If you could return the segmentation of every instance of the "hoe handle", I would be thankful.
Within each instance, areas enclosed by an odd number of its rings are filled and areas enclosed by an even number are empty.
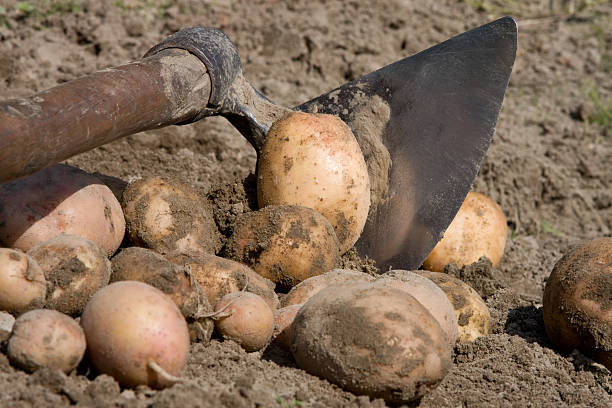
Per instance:
[[[136,62],[99,71],[91,75],[58,86],[24,99],[16,99],[0,102],[0,183],[27,175],[77,154],[102,145],[125,135],[187,121],[195,116],[207,105],[211,91],[211,84],[207,69],[200,59],[187,51],[176,48],[168,48]]]

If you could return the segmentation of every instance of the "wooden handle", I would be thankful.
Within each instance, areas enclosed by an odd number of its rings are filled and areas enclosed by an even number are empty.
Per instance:
[[[123,136],[186,121],[198,114],[207,104],[211,89],[210,80],[205,65],[195,56],[184,50],[172,48],[164,50],[154,55],[132,63],[99,71],[91,75],[58,86],[24,99],[17,99],[0,102],[0,183],[24,176],[85,151],[95,148]]]

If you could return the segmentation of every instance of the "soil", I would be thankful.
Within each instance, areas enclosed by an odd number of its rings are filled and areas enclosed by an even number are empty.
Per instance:
[[[430,0],[328,1],[229,0],[205,1],[126,0],[102,2],[92,0],[32,1],[0,0],[0,94],[3,99],[23,97],[97,70],[138,59],[154,44],[178,29],[196,25],[214,26],[226,32],[239,49],[246,78],[269,98],[284,106],[295,106],[366,73],[506,14],[514,15],[519,25],[518,55],[493,141],[472,188],[498,201],[507,218],[510,235],[501,264],[496,269],[484,260],[469,267],[447,269],[477,289],[489,307],[493,320],[489,336],[454,347],[453,366],[442,382],[416,405],[423,407],[460,406],[559,406],[612,407],[611,372],[576,351],[560,352],[551,345],[543,328],[541,301],[544,284],[555,264],[569,248],[582,240],[612,235],[612,45],[612,3],[604,1],[527,1],[523,2]],[[112,378],[92,372],[86,361],[70,375],[44,368],[30,375],[12,366],[0,352],[0,400],[2,406],[191,407],[384,407],[383,400],[354,395],[297,368],[290,354],[271,346],[263,353],[246,353],[236,343],[215,338],[209,344],[193,343],[183,382],[159,392],[146,387],[123,389]],[[127,137],[70,159],[69,164],[127,182],[146,176],[166,176],[181,179],[205,195],[225,198],[213,214],[225,237],[231,233],[231,220],[254,205],[248,194],[231,195],[251,188],[257,153],[224,118],[208,118],[194,124],[164,128]],[[357,258],[354,252],[343,264],[374,271],[372,260]]]

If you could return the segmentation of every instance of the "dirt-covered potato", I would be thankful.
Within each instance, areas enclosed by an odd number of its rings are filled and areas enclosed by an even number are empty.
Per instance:
[[[443,272],[445,265],[453,262],[459,267],[477,262],[481,256],[486,256],[495,267],[499,264],[503,255],[507,238],[507,226],[506,219],[499,205],[485,195],[470,191],[453,220],[445,232],[443,237],[434,248],[423,263],[424,268],[430,271]]]
[[[110,375],[124,386],[129,387],[140,385],[147,385],[153,388],[163,388],[174,384],[185,366],[189,349],[189,333],[185,319],[174,302],[159,290],[143,282],[131,281],[120,281],[111,284],[98,291],[88,303],[81,317],[81,322],[87,341],[87,353],[90,361],[99,372]]]
[[[444,292],[432,281],[411,271],[403,270],[392,270],[383,274],[373,282],[374,284],[397,288],[405,291],[412,296],[424,306],[437,320],[440,325],[444,330],[448,337],[449,345],[454,345],[458,335],[458,327],[457,318],[453,306]]]
[[[303,304],[309,299],[321,290],[335,283],[352,282],[369,282],[375,279],[373,276],[363,272],[345,269],[333,269],[323,274],[308,278],[292,288],[281,300],[281,306],[285,307],[296,304]]]
[[[251,352],[259,350],[267,346],[270,341],[274,331],[275,323],[273,312],[263,298],[255,294],[248,292],[232,292],[221,298],[215,307],[215,326],[220,335],[225,339],[236,341],[247,351]]]
[[[149,248],[163,255],[175,253],[184,254],[216,253],[220,248],[220,235],[207,203],[189,186],[177,180],[153,177],[138,180],[129,184],[123,193],[122,205],[125,216],[129,238],[134,245]]]
[[[77,235],[95,242],[110,256],[114,253],[121,244],[125,231],[125,221],[119,202],[108,187],[96,177],[72,166],[57,164],[35,173],[30,176],[0,185],[0,240],[0,244],[7,247],[18,248],[26,252],[39,243],[62,233]]]
[[[38,309],[43,307],[46,299],[47,283],[43,272],[38,263],[28,255],[16,249],[0,248],[0,310],[9,312],[13,314],[18,315],[29,310]]]
[[[298,312],[291,328],[291,350],[299,367],[340,386],[347,391],[376,398],[382,398],[391,403],[405,403],[417,399],[438,385],[451,368],[451,349],[445,333],[436,320],[416,299],[402,290],[360,282],[333,285],[321,291],[308,300]]]
[[[346,252],[358,239],[365,225],[370,205],[370,184],[367,167],[363,155],[355,137],[349,127],[339,118],[333,115],[292,112],[274,123],[267,134],[258,162],[257,185],[259,208],[271,205],[301,205],[314,209],[322,214],[330,221],[339,239],[341,252]]]
[[[68,316],[57,311],[44,309],[36,309],[23,314],[16,319],[11,335],[8,342],[7,354],[12,364],[26,371],[31,372],[41,368],[47,368],[58,369],[66,373],[77,367],[86,350],[86,340],[83,331],[77,322]]]
[[[203,254],[203,255],[192,257],[185,256],[169,257],[170,260],[189,269],[193,277],[199,283],[206,295],[211,305],[215,305],[223,296],[233,292],[245,291],[259,295],[266,301],[272,310],[279,308],[279,302],[278,295],[274,292],[275,284],[268,279],[263,277],[247,266],[241,263],[214,255]]]
[[[210,340],[214,326],[212,319],[198,317],[212,312],[212,307],[203,289],[187,268],[174,264],[159,254],[149,249],[137,247],[129,247],[121,250],[112,260],[112,271],[110,282],[123,281],[138,281],[146,283],[158,289],[171,298],[178,307],[189,324],[191,339],[206,342]]]
[[[612,370],[612,238],[604,237],[580,243],[565,254],[555,265],[546,285],[543,296],[543,319],[547,335],[553,344],[563,351],[568,352],[576,348]]]
[[[46,307],[75,317],[80,314],[89,300],[97,290],[108,284],[111,273],[111,265],[103,249],[93,242],[78,236],[62,234],[41,243],[31,249],[28,253],[39,265],[44,273],[47,283],[47,292]]]
[[[285,287],[291,287],[304,280],[335,268],[340,261],[339,243],[332,227],[327,219],[319,213],[309,208],[300,206],[269,206],[257,211],[244,213],[237,218],[232,235],[227,241],[227,253],[229,257],[252,267],[258,274]]]
[[[478,293],[470,286],[464,282],[450,275],[444,273],[419,270],[414,272],[431,280],[443,290],[453,306],[457,318],[458,328],[457,342],[467,342],[474,341],[476,338],[488,335],[491,317],[490,313],[486,305]]]

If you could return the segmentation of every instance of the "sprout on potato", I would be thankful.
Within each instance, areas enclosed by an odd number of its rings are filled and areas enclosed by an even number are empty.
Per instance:
[[[39,243],[60,234],[74,234],[90,240],[99,245],[110,257],[121,244],[125,231],[125,222],[120,204],[109,188],[96,177],[72,166],[57,164],[35,173],[30,176],[0,185],[0,220],[0,243],[7,247],[18,248],[26,252]]]
[[[285,287],[291,287],[306,279],[326,272],[336,267],[340,261],[339,243],[332,227],[327,219],[319,213],[309,208],[300,206],[269,206],[257,211],[244,213],[237,218],[232,236],[227,241],[227,253],[233,259],[251,266],[258,274]]]
[[[131,182],[124,191],[122,203],[127,225],[128,235],[134,245],[149,248],[163,255],[176,253],[185,254],[216,253],[220,248],[220,235],[209,208],[204,200],[189,186],[176,180],[164,179],[160,177],[152,177]]]
[[[46,297],[47,285],[44,274],[37,262],[28,255],[16,249],[0,248],[0,310],[7,311],[13,314],[18,315],[29,310],[41,308],[44,306]]]
[[[64,314],[53,310],[41,309],[36,309],[23,314],[16,319],[13,330],[8,342],[7,354],[12,364],[26,371],[31,372],[41,368],[47,368],[58,369],[66,373],[72,371],[80,362],[86,350],[86,340],[82,329],[75,320]]]
[[[499,205],[485,195],[474,192],[469,192],[466,198],[443,236],[422,264],[426,270],[443,273],[445,265],[453,262],[459,267],[477,262],[481,256],[485,256],[490,260],[493,266],[498,266],[503,255],[507,238],[507,228],[506,219]]]
[[[457,342],[467,342],[474,341],[476,338],[488,335],[491,317],[490,313],[486,305],[478,293],[470,286],[459,279],[445,273],[426,271],[420,270],[415,272],[422,276],[431,280],[442,289],[455,310],[458,326]]]
[[[299,367],[356,394],[385,399],[388,403],[406,403],[417,399],[439,384],[451,367],[451,349],[445,333],[436,320],[416,299],[402,290],[369,283],[352,282],[329,286],[310,298],[298,312],[291,327],[291,350]]]
[[[340,242],[341,253],[346,252],[358,239],[364,227],[368,214],[370,203],[370,184],[367,167],[358,143],[349,127],[339,118],[333,115],[292,112],[274,123],[267,134],[258,162],[257,185],[259,208],[271,205],[302,205],[313,209],[324,215],[330,221]]]
[[[68,235],[62,234],[41,243],[31,249],[28,253],[40,266],[44,273],[47,280],[47,294],[46,307],[73,316],[80,314],[88,301],[98,289],[108,284],[111,272],[111,265],[104,251],[94,242],[75,235]]]
[[[612,370],[612,238],[606,237],[583,242],[571,249],[556,263],[546,285],[543,296],[543,319],[547,335],[553,344],[563,351],[568,352],[576,348]]]
[[[111,284],[98,291],[88,303],[81,317],[81,322],[87,341],[87,352],[90,361],[99,372],[110,375],[125,387],[133,387],[140,385],[147,385],[154,388],[163,388],[174,384],[186,364],[189,347],[189,334],[186,322],[179,309],[171,299],[156,288],[141,282],[131,281],[119,281]]]

